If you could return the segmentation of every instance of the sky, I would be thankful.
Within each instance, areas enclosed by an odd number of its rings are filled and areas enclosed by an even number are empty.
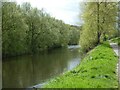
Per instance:
[[[33,7],[37,7],[38,9],[42,9],[42,8],[53,17],[55,17],[57,19],[62,20],[67,24],[76,25],[80,25],[82,22],[79,17],[80,12],[81,14],[80,7],[80,2],[83,0],[13,0],[15,1],[19,4],[23,3],[24,2],[30,2],[32,6]]]

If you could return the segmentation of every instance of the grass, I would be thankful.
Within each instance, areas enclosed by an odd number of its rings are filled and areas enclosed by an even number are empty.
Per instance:
[[[66,72],[66,73],[59,76],[49,81],[43,88],[117,88],[118,86],[118,82],[116,70],[116,65],[118,61],[118,58],[108,43],[108,42],[105,43],[100,45],[95,48],[89,52],[88,52],[86,57],[82,60],[80,65],[77,66],[77,67],[70,71]]]
[[[114,38],[110,40],[111,42],[116,43],[120,46],[120,37],[116,37],[118,38]]]

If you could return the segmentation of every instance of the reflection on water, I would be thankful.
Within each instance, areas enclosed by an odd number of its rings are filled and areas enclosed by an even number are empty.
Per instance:
[[[29,55],[23,56],[11,58],[3,60],[3,88],[21,88],[30,87],[36,85],[56,76],[65,71],[69,70],[73,68],[78,64],[79,64],[80,60],[80,56],[79,51],[78,53],[79,48],[74,48],[72,45],[72,48],[68,47],[69,48],[62,48],[50,51],[50,52],[38,55],[33,55],[35,56]]]
[[[72,59],[69,63],[68,61],[68,65],[67,70],[71,70],[72,69],[79,64],[80,60],[79,62],[80,58],[76,58],[75,60],[74,58],[72,62]]]
[[[0,90],[2,89],[2,59],[0,54]]]

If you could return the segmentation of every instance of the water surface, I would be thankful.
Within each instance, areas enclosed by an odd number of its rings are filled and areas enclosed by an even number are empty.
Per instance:
[[[3,78],[3,88],[24,88],[33,86],[44,82],[47,81],[47,80],[57,76],[57,75],[61,74],[66,71],[72,69],[80,63],[80,59],[79,46],[70,46],[67,48],[61,48],[53,50],[52,51],[37,55],[26,55],[12,58],[4,59],[3,62],[2,70]]]

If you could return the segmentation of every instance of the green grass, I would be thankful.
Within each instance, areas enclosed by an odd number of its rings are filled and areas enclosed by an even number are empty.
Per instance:
[[[88,52],[86,57],[82,60],[80,65],[79,65],[71,71],[66,72],[66,73],[59,76],[54,79],[50,80],[44,87],[45,88],[116,88],[118,87],[118,83],[116,71],[116,65],[118,61],[118,58],[109,45],[108,42],[103,44],[102,44],[98,46],[89,52]]]
[[[116,37],[118,38],[114,38],[110,40],[111,42],[116,43],[120,46],[120,37]]]

